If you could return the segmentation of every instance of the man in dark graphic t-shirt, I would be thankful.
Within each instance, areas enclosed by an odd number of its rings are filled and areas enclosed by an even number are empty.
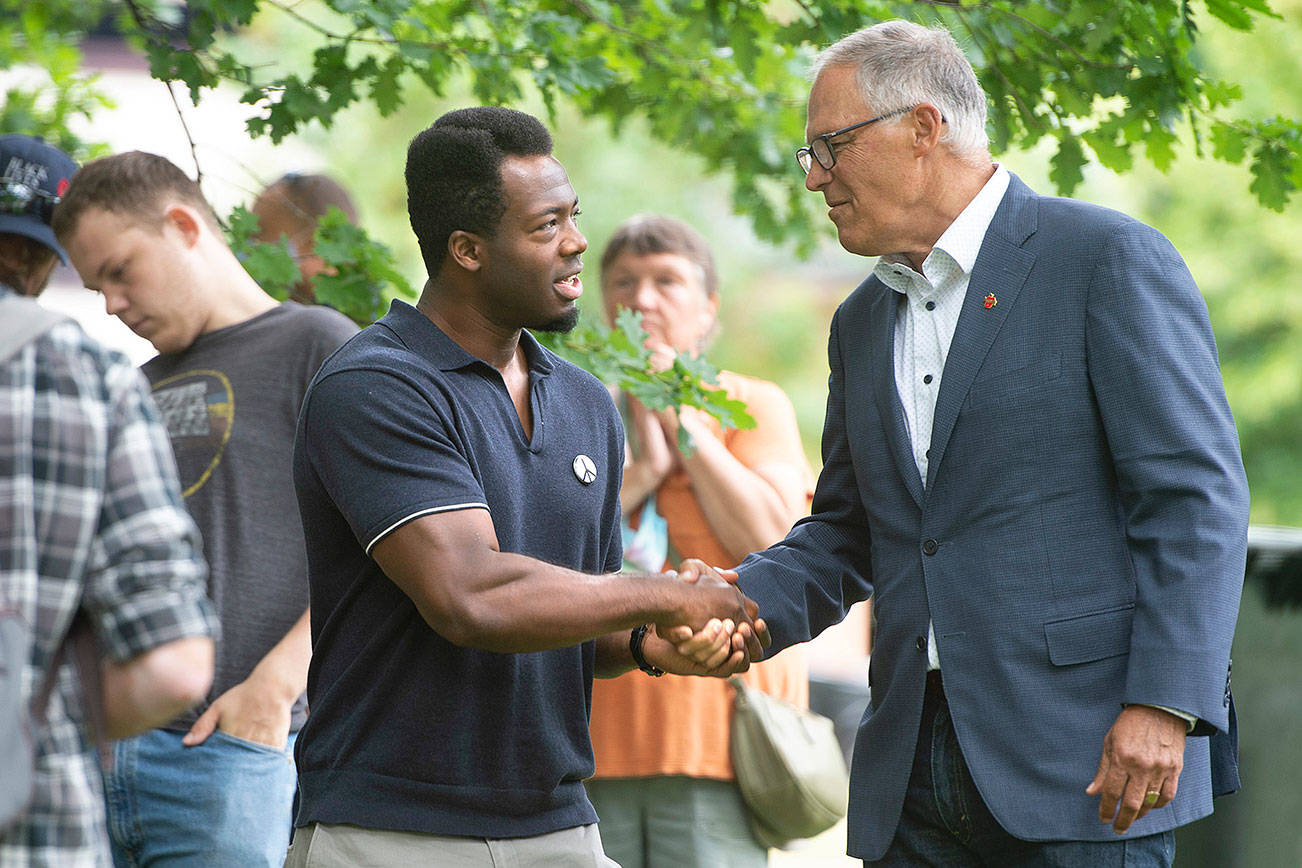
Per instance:
[[[291,456],[296,417],[308,383],[324,359],[357,330],[346,317],[329,309],[277,302],[253,281],[226,245],[212,211],[196,184],[165,158],[134,151],[89,163],[75,178],[56,215],[54,224],[86,286],[104,295],[105,307],[161,353],[144,366],[175,451],[185,501],[201,530],[211,573],[208,588],[223,626],[213,687],[204,705],[160,728],[115,744],[115,762],[106,784],[115,859],[119,865],[199,857],[224,865],[282,865],[288,844],[295,779],[292,745],[306,715],[304,692],[310,647],[305,549],[291,478]]]

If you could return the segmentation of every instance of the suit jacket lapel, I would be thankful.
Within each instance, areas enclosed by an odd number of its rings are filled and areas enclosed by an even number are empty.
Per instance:
[[[902,405],[895,382],[894,349],[895,324],[898,306],[896,293],[880,283],[882,290],[874,301],[870,318],[871,325],[870,344],[872,351],[872,364],[873,390],[879,415],[883,422],[887,441],[901,475],[911,495],[920,508],[923,501],[923,487],[913,455]]]
[[[984,359],[1018,297],[1037,256],[1021,247],[1036,229],[1035,194],[1013,175],[1009,187],[991,223],[972,271],[968,287],[946,360],[935,410],[928,467],[927,490],[931,487],[962,405]],[[986,306],[987,296],[993,296],[994,304]]]

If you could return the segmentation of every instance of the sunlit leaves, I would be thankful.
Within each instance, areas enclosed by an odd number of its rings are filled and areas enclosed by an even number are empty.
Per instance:
[[[1196,50],[1200,26],[1250,27],[1256,19],[1276,16],[1266,0],[960,0],[953,2],[864,2],[813,0],[784,4],[748,0],[410,0],[188,0],[185,39],[177,43],[164,15],[174,7],[148,0],[124,0],[101,7],[76,0],[0,1],[23,12],[0,22],[0,62],[25,53],[48,67],[66,68],[76,34],[99,18],[84,9],[118,8],[122,29],[149,58],[154,75],[184,83],[193,98],[224,80],[238,83],[250,108],[249,131],[280,141],[311,124],[329,127],[339,112],[362,100],[372,101],[383,115],[399,110],[407,88],[422,87],[440,95],[459,76],[468,81],[476,100],[511,105],[537,93],[551,112],[564,100],[618,128],[632,118],[644,119],[655,137],[698,155],[733,180],[734,208],[750,217],[758,235],[809,250],[821,221],[789,155],[802,141],[806,69],[817,48],[875,20],[898,17],[948,26],[967,52],[991,98],[989,126],[995,150],[1030,146],[1048,136],[1057,142],[1052,175],[1061,192],[1073,190],[1090,158],[1118,171],[1128,170],[1137,154],[1165,170],[1180,134],[1210,141],[1214,157],[1251,165],[1254,195],[1271,207],[1280,208],[1293,191],[1298,138],[1262,124],[1218,115],[1240,99],[1239,86],[1206,78]],[[258,11],[287,16],[310,39],[323,43],[306,68],[252,64],[218,36],[249,23]],[[66,133],[66,113],[37,112],[46,95],[10,93],[0,118],[6,129],[24,123],[57,137]],[[71,92],[75,85],[66,76],[55,79],[54,93]],[[72,111],[91,110],[83,91]]]
[[[1254,22],[1253,13],[1273,14],[1265,0],[1206,0],[1208,11],[1214,16],[1235,29],[1248,30],[1252,28]]]
[[[383,315],[392,296],[413,300],[416,294],[397,268],[391,250],[351,223],[342,211],[333,207],[319,219],[315,233],[313,253],[323,260],[325,269],[312,279],[312,288],[318,301],[335,308],[361,325],[369,324]],[[261,242],[254,240],[258,227],[257,217],[243,207],[238,207],[227,217],[227,240],[247,271],[267,292],[280,299],[287,298],[300,278],[299,267],[284,242]]]
[[[239,206],[226,219],[226,236],[231,248],[249,273],[268,293],[281,300],[288,298],[293,286],[299,279],[299,267],[284,242],[262,243],[252,239],[258,228],[258,218],[243,206]]]
[[[1218,123],[1212,126],[1211,135],[1214,156],[1227,162],[1236,163],[1242,162],[1247,150],[1247,141],[1248,137],[1245,131],[1231,124],[1225,123]]]
[[[1118,116],[1113,116],[1099,124],[1097,128],[1084,132],[1082,137],[1100,163],[1111,170],[1120,173],[1128,171],[1133,166],[1133,157],[1125,138],[1124,119]]]
[[[653,410],[684,406],[698,408],[715,417],[726,428],[753,428],[755,423],[742,402],[730,398],[717,384],[717,369],[704,358],[678,355],[670,367],[662,371],[653,370],[651,363],[651,351],[644,346],[647,336],[641,325],[641,314],[624,309],[619,311],[613,330],[599,323],[582,322],[568,334],[538,333],[538,340],[555,352],[588,370],[609,386],[622,390]],[[679,428],[679,447],[690,453],[692,446],[686,430]]]
[[[1278,211],[1282,211],[1290,195],[1296,188],[1296,173],[1298,164],[1297,149],[1297,131],[1295,127],[1290,141],[1279,139],[1263,143],[1256,150],[1250,167],[1253,177],[1250,189],[1264,205]]]
[[[1070,194],[1083,180],[1083,168],[1086,158],[1079,139],[1064,129],[1059,137],[1059,145],[1057,151],[1051,158],[1050,178],[1057,188],[1065,194]]]

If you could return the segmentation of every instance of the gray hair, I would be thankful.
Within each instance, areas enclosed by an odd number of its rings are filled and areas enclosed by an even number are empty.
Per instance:
[[[935,105],[947,122],[941,141],[956,155],[968,160],[984,159],[988,153],[988,138],[986,130],[987,99],[968,60],[949,31],[941,27],[930,28],[901,20],[891,20],[862,29],[844,37],[820,53],[813,66],[812,77],[816,79],[824,69],[837,66],[854,66],[860,93],[866,105],[876,112],[887,112],[924,103]]]

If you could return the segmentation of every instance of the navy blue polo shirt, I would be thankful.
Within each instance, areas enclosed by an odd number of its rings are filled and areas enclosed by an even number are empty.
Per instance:
[[[295,747],[301,795],[296,824],[345,823],[370,828],[493,838],[528,836],[596,822],[581,781],[594,771],[588,728],[594,660],[593,642],[538,653],[504,654],[457,647],[428,626],[409,599],[367,554],[381,538],[414,518],[449,510],[488,509],[502,550],[595,574],[620,568],[619,488],[623,455],[623,428],[607,391],[597,379],[541,347],[527,332],[520,337],[529,365],[533,436],[528,440],[499,372],[461,348],[415,308],[396,300],[385,317],[356,336],[326,361],[304,398],[295,445],[294,474],[308,551],[313,649],[307,688],[310,714]],[[596,478],[581,482],[579,456],[587,456]]]

